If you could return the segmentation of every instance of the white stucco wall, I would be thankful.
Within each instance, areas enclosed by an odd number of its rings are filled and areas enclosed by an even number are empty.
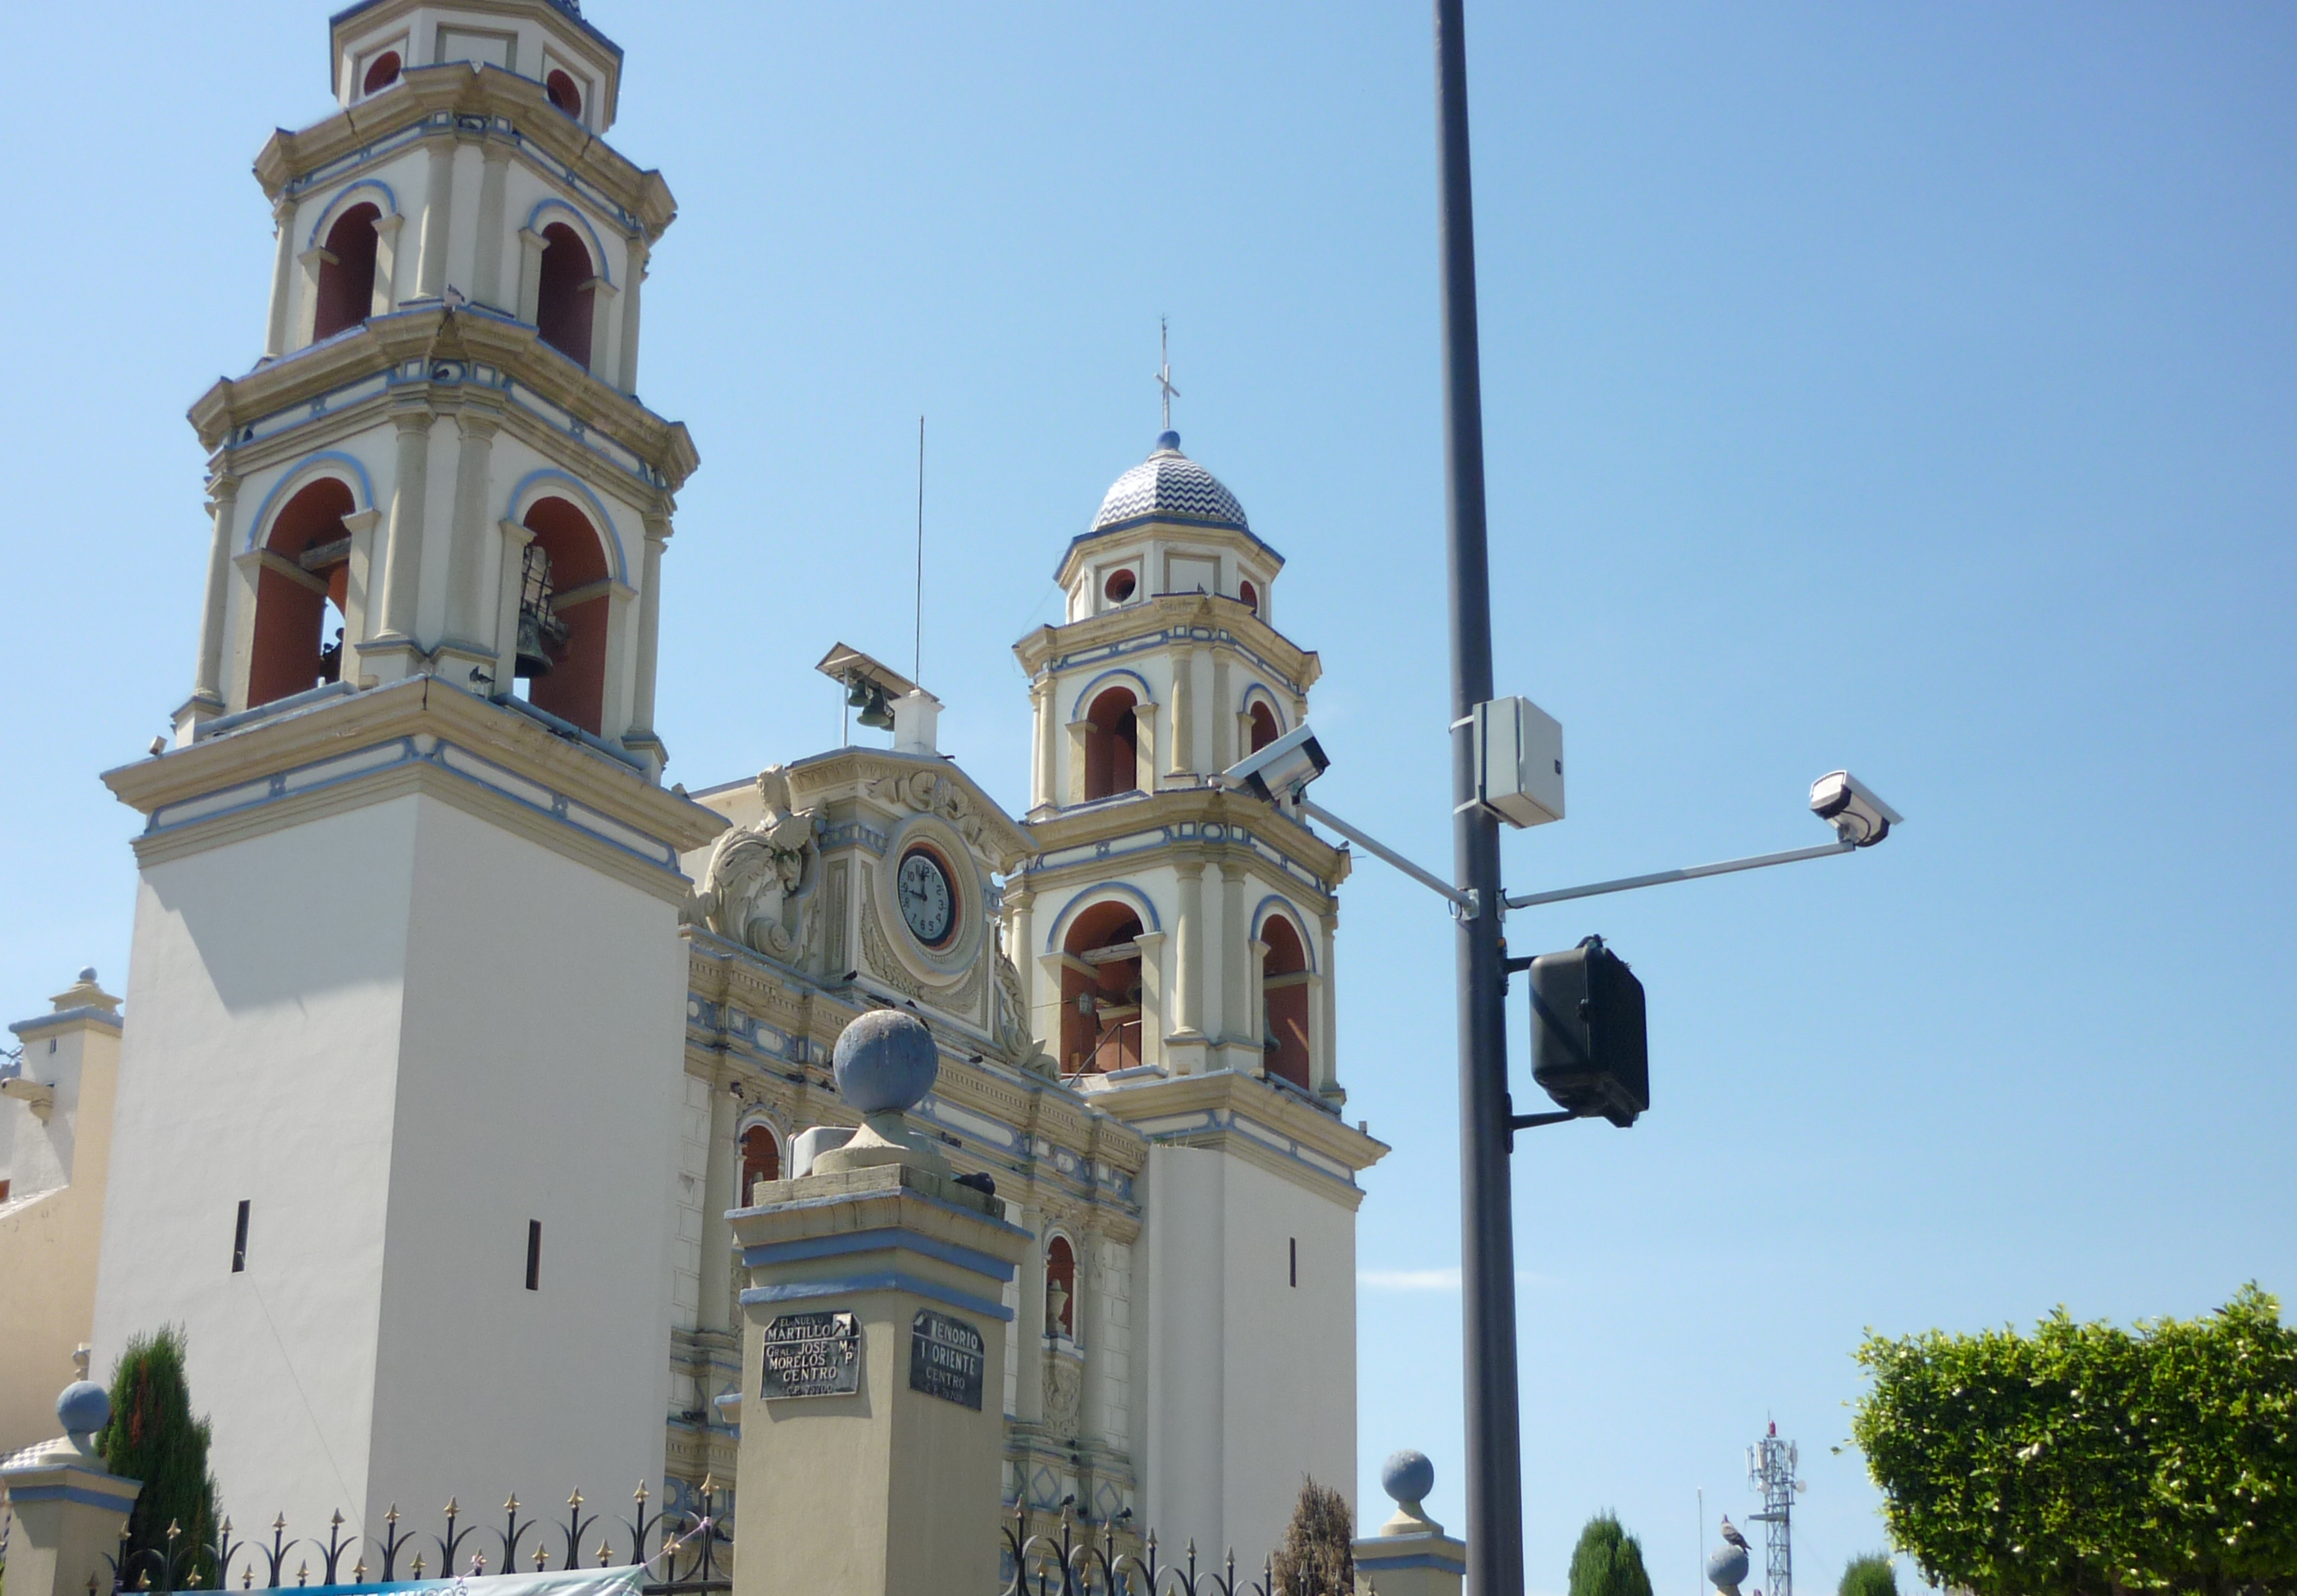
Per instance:
[[[1230,1548],[1253,1565],[1279,1543],[1305,1474],[1352,1497],[1355,1468],[1354,1223],[1350,1209],[1222,1151],[1160,1146],[1152,1149],[1144,1181],[1148,1327],[1143,1357],[1150,1392],[1141,1467],[1145,1520],[1166,1543]],[[1288,1241],[1299,1243],[1299,1285],[1292,1287]]]
[[[147,868],[139,889],[115,1156],[97,1288],[96,1368],[107,1370],[131,1332],[173,1321],[187,1328],[193,1396],[214,1420],[213,1465],[226,1512],[308,1532],[340,1506],[354,1534],[375,1528],[390,1503],[428,1513],[445,1501],[562,1500],[578,1483],[593,1494],[660,1477],[667,1377],[661,1349],[670,1311],[670,1186],[684,968],[669,905],[429,797],[410,795],[299,824]],[[527,1221],[544,1221],[541,1291],[523,1289]],[[236,1203],[251,1200],[246,1271],[229,1269]]]

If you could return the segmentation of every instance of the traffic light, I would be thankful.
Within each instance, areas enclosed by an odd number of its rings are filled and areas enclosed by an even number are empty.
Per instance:
[[[1644,991],[1628,966],[1594,935],[1572,950],[1533,958],[1528,969],[1532,1002],[1533,1078],[1560,1107],[1584,1116],[1601,1116],[1624,1129],[1650,1106]]]

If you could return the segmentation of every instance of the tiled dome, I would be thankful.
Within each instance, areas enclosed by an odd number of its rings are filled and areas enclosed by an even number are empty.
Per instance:
[[[1249,532],[1245,513],[1234,496],[1205,467],[1180,453],[1178,432],[1167,431],[1158,437],[1156,448],[1145,462],[1126,471],[1107,491],[1091,526],[1094,532],[1150,518],[1229,528]]]

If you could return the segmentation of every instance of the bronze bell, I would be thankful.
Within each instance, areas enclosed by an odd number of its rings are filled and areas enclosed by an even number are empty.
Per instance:
[[[858,724],[877,729],[891,729],[894,724],[894,719],[890,711],[883,687],[875,682],[869,684],[867,703],[857,717]]]
[[[563,647],[568,634],[566,624],[555,614],[549,557],[538,543],[529,543],[524,552],[516,639],[515,675],[525,678],[539,678],[548,674],[555,665],[554,650]]]

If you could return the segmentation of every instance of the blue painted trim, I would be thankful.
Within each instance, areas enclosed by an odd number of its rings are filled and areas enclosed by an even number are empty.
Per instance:
[[[508,498],[509,518],[518,520],[531,505],[521,506],[530,489],[541,482],[562,483],[572,489],[589,508],[613,557],[613,580],[628,587],[628,567],[623,547],[612,516],[589,487],[571,474],[556,468],[544,467],[531,473],[514,487]]]
[[[1084,718],[1091,702],[1111,683],[1127,679],[1138,687],[1138,702],[1153,704],[1156,701],[1150,686],[1140,674],[1127,668],[1120,667],[1107,670],[1091,679],[1072,702],[1072,711],[1067,719],[1072,721]]]
[[[84,1022],[98,1023],[117,1033],[124,1029],[122,1016],[91,1006],[80,1006],[8,1025],[9,1031],[21,1037],[30,1038],[50,1028],[61,1028]]]
[[[320,468],[333,464],[347,467],[357,481],[355,513],[375,507],[372,482],[365,465],[354,457],[343,452],[329,450],[306,457],[268,492],[249,524],[243,552],[262,547],[257,534],[268,522],[274,503],[291,489],[297,491],[322,475],[341,481],[342,475]]]
[[[540,235],[544,226],[538,225],[547,212],[563,211],[572,218],[587,239],[596,276],[612,287],[613,281],[608,272],[605,250],[594,227],[583,214],[564,201],[553,196],[538,202],[525,224],[526,230]]]
[[[1272,559],[1280,571],[1285,562],[1282,555],[1245,525],[1214,519],[1184,517],[1165,513],[1152,513],[1090,531],[1073,538],[1055,568],[1053,578],[1057,582],[1073,555],[1089,543],[1122,535],[1148,525],[1162,524],[1181,529],[1213,529],[1238,532]]]
[[[331,230],[330,221],[339,220],[343,210],[350,208],[343,202],[361,190],[371,189],[380,193],[384,202],[385,215],[396,216],[400,214],[392,188],[379,179],[369,177],[356,181],[338,193],[322,210],[314,224],[306,247],[317,246],[321,243],[323,227]]]
[[[1016,1267],[984,1252],[927,1238],[896,1227],[885,1227],[834,1236],[753,1246],[743,1250],[742,1263],[752,1268],[772,1264],[896,1249],[910,1252],[1002,1282],[1015,1278]]]
[[[1360,1543],[1354,1559],[1356,1567],[1375,1574],[1387,1570],[1428,1567],[1464,1575],[1466,1568],[1464,1559],[1428,1552],[1418,1552],[1405,1557],[1391,1558],[1367,1555],[1362,1551]]]
[[[110,1493],[69,1485],[10,1485],[8,1494],[12,1501],[19,1504],[58,1501],[126,1512],[133,1507],[141,1482],[124,1479],[119,1481],[124,1488],[120,1493]],[[58,1464],[47,1463],[39,1466],[41,1469],[55,1468]]]
[[[1247,686],[1238,703],[1238,713],[1247,713],[1257,695],[1259,701],[1267,703],[1277,721],[1280,736],[1292,729],[1287,723],[1288,718],[1282,704],[1277,700],[1273,691],[1264,683],[1254,680]]]
[[[1010,1323],[1015,1314],[1000,1302],[973,1296],[902,1271],[889,1271],[773,1287],[750,1287],[740,1292],[740,1303],[746,1307],[808,1301],[879,1291],[901,1291]]]
[[[1153,902],[1140,890],[1122,882],[1105,882],[1083,889],[1055,916],[1048,933],[1045,953],[1056,953],[1066,926],[1083,908],[1089,906],[1088,900],[1106,901],[1109,894],[1132,901],[1144,910],[1149,932],[1161,932],[1162,927]]]
[[[1280,894],[1270,893],[1256,906],[1248,921],[1255,940],[1261,940],[1259,934],[1272,908],[1283,909],[1300,938],[1308,963],[1308,974],[1317,974],[1315,940],[1305,926],[1304,917],[1297,906]]]

